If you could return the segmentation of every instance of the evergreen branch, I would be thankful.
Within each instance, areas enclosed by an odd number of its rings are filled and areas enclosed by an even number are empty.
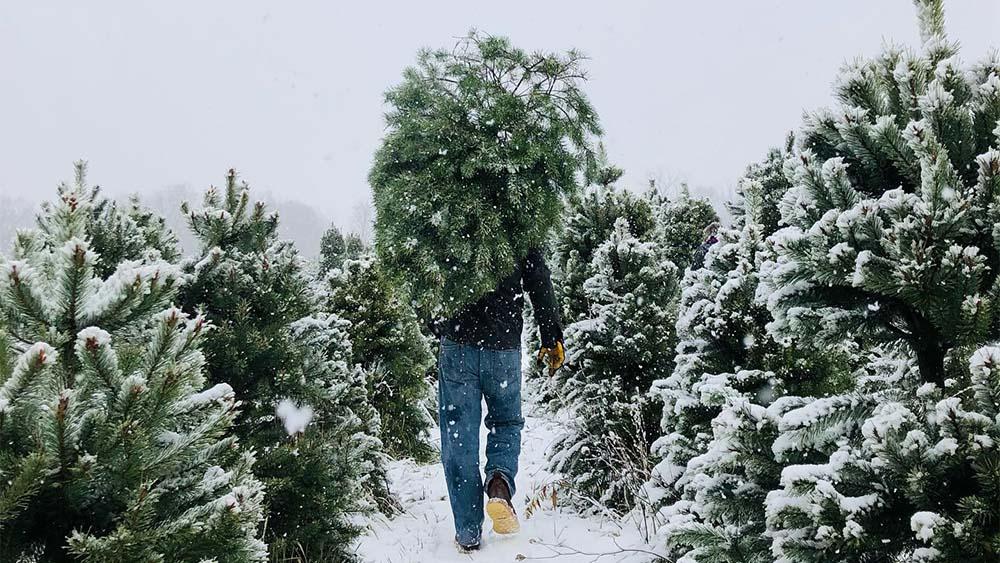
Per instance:
[[[6,487],[0,488],[0,532],[4,531],[5,523],[17,517],[22,511],[28,507],[32,499],[43,487],[49,470],[47,458],[43,452],[36,451],[18,460],[14,465],[18,469],[14,475],[5,479]]]
[[[920,32],[921,38],[925,43],[935,39],[942,39],[945,37],[943,0],[913,0],[917,9],[920,26]]]

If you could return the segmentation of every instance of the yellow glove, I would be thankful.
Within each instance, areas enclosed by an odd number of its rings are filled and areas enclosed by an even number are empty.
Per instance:
[[[552,376],[563,364],[565,360],[565,353],[562,341],[557,341],[554,347],[550,348],[543,347],[538,351],[537,362],[547,364],[549,376]]]

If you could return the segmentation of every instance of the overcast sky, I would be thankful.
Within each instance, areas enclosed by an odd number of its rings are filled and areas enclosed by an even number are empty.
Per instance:
[[[423,46],[448,46],[472,27],[507,36],[525,49],[581,49],[591,57],[588,91],[603,121],[610,158],[625,169],[627,184],[644,186],[650,176],[672,185],[684,180],[703,193],[727,194],[747,163],[760,157],[799,122],[802,110],[828,104],[834,73],[848,57],[876,54],[885,38],[917,46],[917,27],[911,0],[616,1],[398,1],[329,2],[203,1],[36,2],[11,0],[0,5],[0,194],[47,199],[59,181],[69,178],[74,159],[89,159],[92,179],[113,193],[141,192],[179,184],[200,188],[221,181],[228,167],[236,167],[253,186],[281,198],[302,200],[345,224],[354,205],[367,197],[366,174],[383,130],[383,95]],[[946,5],[948,33],[961,41],[965,60],[980,59],[996,43],[1000,6],[997,0],[953,0]]]

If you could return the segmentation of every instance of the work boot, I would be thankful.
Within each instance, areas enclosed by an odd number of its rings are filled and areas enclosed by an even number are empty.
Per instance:
[[[456,545],[459,551],[463,553],[467,553],[479,550],[480,548],[481,535],[480,531],[463,530],[456,533],[455,538]]]
[[[464,544],[456,538],[456,545],[460,553],[471,553],[480,550],[480,542],[478,539],[473,542],[475,543]]]
[[[496,472],[487,483],[486,492],[489,498],[486,507],[486,511],[493,523],[493,531],[498,534],[512,534],[518,532],[520,528],[519,522],[511,502],[512,498],[510,489],[506,481]]]

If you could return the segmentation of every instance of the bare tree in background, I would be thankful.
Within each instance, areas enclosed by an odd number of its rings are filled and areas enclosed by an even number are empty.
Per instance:
[[[371,243],[373,236],[374,214],[373,204],[370,198],[366,199],[355,204],[352,211],[351,226],[350,230],[358,235],[363,242],[367,245]]]
[[[0,254],[11,252],[16,235],[17,230],[33,227],[37,204],[30,203],[26,198],[16,197],[0,196]]]

